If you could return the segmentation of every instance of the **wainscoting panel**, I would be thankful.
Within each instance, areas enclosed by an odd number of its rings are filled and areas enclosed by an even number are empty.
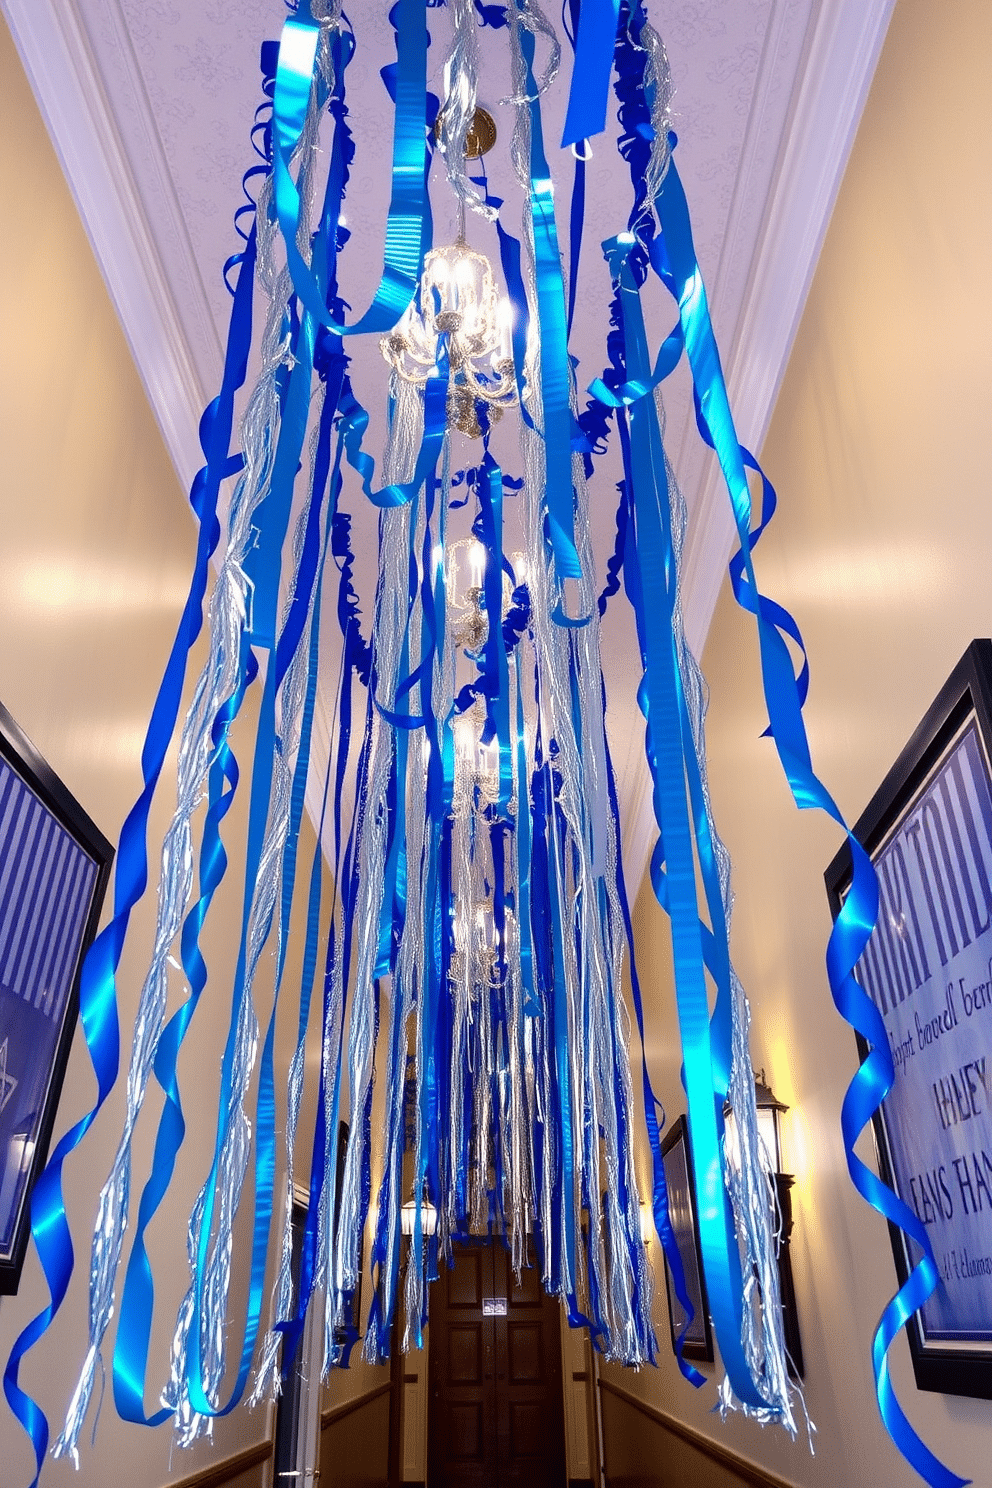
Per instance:
[[[390,1383],[386,1382],[363,1396],[322,1414],[320,1448],[320,1488],[388,1488],[389,1477],[390,1407]]]
[[[174,1484],[172,1488],[264,1488],[270,1481],[270,1461],[272,1454],[272,1442],[263,1442],[207,1466]]]
[[[684,1423],[648,1405],[602,1378],[600,1384],[605,1465],[607,1488],[682,1488],[688,1483],[694,1488],[777,1488],[792,1488],[788,1483],[707,1438]]]

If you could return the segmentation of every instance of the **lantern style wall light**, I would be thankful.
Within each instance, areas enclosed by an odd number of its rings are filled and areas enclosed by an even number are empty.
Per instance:
[[[420,1204],[421,1226],[421,1231],[424,1238],[432,1236],[437,1232],[438,1212],[435,1206],[426,1199]],[[411,1198],[401,1206],[401,1232],[404,1236],[413,1237],[415,1233],[417,1206],[415,1198]]]
[[[796,1379],[804,1379],[804,1362],[790,1252],[790,1244],[794,1222],[791,1192],[796,1178],[782,1169],[780,1121],[788,1107],[775,1096],[762,1070],[754,1077],[759,1141],[776,1210],[777,1255],[785,1341],[789,1359],[790,1374]],[[733,1109],[728,1105],[725,1109],[726,1148],[729,1163],[736,1168],[740,1166],[738,1139]]]

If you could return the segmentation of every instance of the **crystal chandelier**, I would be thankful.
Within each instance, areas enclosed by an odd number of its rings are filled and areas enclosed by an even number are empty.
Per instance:
[[[486,405],[490,424],[517,400],[512,349],[512,308],[508,298],[497,293],[492,267],[485,256],[468,247],[464,237],[464,219],[456,243],[431,251],[425,259],[419,294],[393,330],[379,341],[383,356],[401,378],[422,386],[439,361],[441,337],[446,337],[449,368],[448,424],[474,438],[482,434],[476,406],[478,400]]]
[[[513,940],[513,914],[505,905],[496,913],[493,890],[493,875],[485,846],[490,822],[499,821],[500,765],[498,740],[486,740],[487,707],[484,698],[478,695],[453,723],[453,790],[451,810],[456,841],[464,844],[463,870],[467,880],[455,906],[452,926],[455,950],[450,976],[453,983],[463,985],[470,1001],[476,1002],[500,981]],[[477,540],[453,543],[446,574],[446,606],[457,652],[474,667],[482,662],[491,620],[484,606],[483,573],[486,561],[485,549]],[[520,805],[513,792],[508,805],[508,818],[515,821]],[[503,609],[509,602],[508,585],[504,574]],[[523,569],[523,555],[513,554],[518,569]]]

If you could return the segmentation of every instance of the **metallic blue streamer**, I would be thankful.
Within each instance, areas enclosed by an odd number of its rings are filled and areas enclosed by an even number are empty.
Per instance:
[[[768,1407],[752,1379],[743,1350],[743,1284],[733,1218],[723,1177],[722,1138],[722,1101],[729,1076],[729,1026],[711,1028],[697,902],[693,828],[685,796],[685,764],[695,745],[685,737],[680,698],[680,683],[671,625],[676,581],[671,543],[667,473],[652,434],[653,404],[633,404],[630,413],[637,556],[642,594],[653,596],[641,617],[645,664],[644,698],[648,730],[648,752],[654,780],[655,810],[663,834],[667,887],[694,1169],[696,1175],[700,1236],[711,1314],[725,1368],[737,1398],[758,1410]],[[620,285],[627,365],[635,380],[645,380],[647,353],[638,289],[628,264],[634,235],[628,233],[606,245],[613,275]]]
[[[20,1361],[45,1333],[62,1305],[73,1269],[73,1254],[61,1188],[61,1167],[85,1136],[116,1082],[119,1066],[119,1033],[115,982],[131,913],[147,886],[147,824],[152,802],[179,714],[188,654],[200,632],[210,559],[221,534],[216,514],[220,482],[241,468],[240,456],[229,455],[236,392],[244,384],[251,338],[251,289],[254,280],[255,234],[252,228],[241,262],[232,312],[221,392],[205,410],[200,426],[200,442],[207,463],[195,477],[189,498],[199,524],[192,582],[153,709],[142,752],[143,789],[121,828],[116,862],[113,919],[96,938],[82,966],[80,982],[80,1019],[98,1087],[94,1105],[60,1140],[35,1185],[31,1200],[32,1232],[51,1301],[22,1331],[13,1345],[4,1371],[4,1392],[12,1411],[32,1440],[36,1467],[30,1488],[37,1487],[49,1442],[48,1422],[39,1405],[18,1385]]]
[[[546,503],[558,585],[582,575],[574,538],[574,500],[571,467],[570,375],[567,348],[567,320],[554,209],[553,187],[544,150],[540,103],[533,71],[535,39],[531,32],[521,27],[520,45],[526,68],[530,121],[530,197],[533,228],[541,354],[541,384],[546,476]],[[565,619],[560,601],[555,619]]]
[[[913,1214],[854,1153],[855,1142],[895,1079],[890,1049],[877,1009],[857,983],[853,972],[875,925],[878,909],[878,885],[872,864],[812,767],[802,714],[801,690],[780,625],[781,608],[768,606],[757,585],[752,564],[751,501],[743,454],[735,432],[692,238],[684,192],[673,160],[663,182],[656,206],[663,233],[664,261],[671,276],[698,399],[698,409],[725,475],[740,539],[743,564],[734,587],[738,602],[757,615],[763,686],[772,736],[796,804],[802,809],[823,809],[847,834],[853,865],[852,886],[828,942],[827,965],[832,994],[839,1011],[868,1040],[872,1051],[851,1082],[842,1111],[842,1128],[849,1171],[857,1189],[875,1209],[915,1240],[923,1253],[906,1283],[884,1310],[873,1340],[873,1363],[879,1408],[890,1436],[907,1461],[934,1488],[957,1488],[965,1482],[937,1460],[910,1426],[893,1393],[885,1354],[897,1332],[932,1293],[939,1280],[928,1235]],[[661,257],[660,244],[651,261]]]
[[[602,133],[605,128],[610,76],[620,10],[619,0],[581,0],[574,64],[562,142],[563,148]]]
[[[369,308],[352,327],[341,325],[328,312],[318,281],[296,247],[301,205],[290,171],[290,161],[301,135],[313,81],[320,27],[310,14],[309,0],[302,0],[297,10],[285,23],[281,39],[274,100],[275,180],[276,204],[294,288],[316,324],[328,326],[340,335],[384,332],[395,325],[413,299],[426,250],[424,239],[427,100],[427,33],[425,0],[398,0],[398,62],[391,194],[382,278]]]

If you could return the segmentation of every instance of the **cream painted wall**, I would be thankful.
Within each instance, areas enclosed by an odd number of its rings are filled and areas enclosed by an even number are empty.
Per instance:
[[[762,587],[795,611],[808,643],[813,679],[807,714],[815,764],[849,819],[856,819],[971,638],[992,634],[992,515],[986,445],[992,418],[992,135],[988,119],[992,10],[986,0],[898,1],[762,457],[782,500],[779,515],[757,552]],[[817,1428],[816,1457],[773,1430],[711,1416],[713,1384],[697,1394],[680,1382],[672,1357],[639,1376],[609,1370],[618,1382],[799,1485],[910,1485],[920,1481],[890,1445],[874,1405],[869,1349],[874,1324],[896,1284],[885,1226],[857,1197],[847,1177],[839,1130],[840,1101],[856,1067],[854,1038],[832,1007],[822,959],[830,923],[822,876],[841,839],[830,823],[794,809],[764,727],[753,628],[724,591],[703,658],[712,689],[709,736],[715,816],[734,859],[736,961],[753,1004],[753,1058],[789,1106],[784,1157],[798,1178],[793,1256],[807,1369],[807,1402]],[[992,1417],[990,1403],[916,1392],[905,1342],[892,1349],[894,1379],[906,1411],[932,1448],[963,1475],[988,1484]],[[655,1028],[673,1029],[672,989],[655,978],[668,953],[664,919],[645,889],[635,917],[642,972],[653,994]],[[671,1119],[684,1110],[675,1045],[656,1035],[650,1060]],[[666,1303],[659,1269],[658,1328],[667,1337]]]
[[[0,698],[111,841],[140,788],[139,748],[186,591],[194,547],[194,527],[84,232],[4,23],[0,25],[0,190],[4,204],[0,251],[0,447],[3,451],[0,541]],[[205,996],[183,1057],[181,1076],[189,1132],[173,1192],[151,1235],[157,1310],[147,1405],[156,1408],[175,1310],[187,1283],[185,1224],[210,1156],[194,1134],[214,1126],[220,1050],[226,1029],[242,889],[233,871],[204,940],[213,994]],[[85,1350],[89,1244],[99,1188],[109,1169],[122,1119],[123,1094],[119,1085],[82,1149],[65,1167],[65,1191],[78,1264],[68,1299],[54,1327],[22,1368],[22,1382],[43,1406],[57,1432]],[[122,1425],[107,1394],[94,1447],[85,1445],[79,1474],[68,1463],[48,1461],[42,1483],[97,1488],[123,1482],[149,1488],[175,1480],[272,1435],[269,1409],[238,1411],[216,1425],[214,1443],[171,1454],[171,1433]],[[0,1299],[0,1352],[5,1360],[15,1336],[48,1300],[36,1260],[29,1253],[18,1296]],[[118,986],[125,1043],[131,1028],[154,911],[153,891],[139,911]],[[0,1409],[0,1480],[6,1488],[28,1483],[34,1469],[29,1444],[4,1403]],[[90,1107],[95,1087],[84,1045],[76,1038],[55,1136]],[[294,1023],[291,1006],[280,1024],[278,1088],[283,1088]],[[166,783],[153,816],[149,840],[160,842],[171,807]],[[146,1128],[136,1148],[136,1175],[144,1180],[154,1133]],[[301,871],[308,872],[313,834],[301,845]],[[235,1271],[235,1316],[244,1291],[244,1272]],[[228,841],[235,844],[242,825],[231,814]]]

